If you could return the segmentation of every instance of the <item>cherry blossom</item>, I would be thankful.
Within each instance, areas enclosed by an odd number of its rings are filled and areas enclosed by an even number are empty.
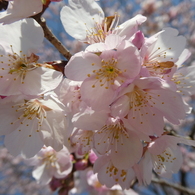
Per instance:
[[[21,154],[25,157],[31,157],[35,155],[44,145],[48,146],[52,146],[56,151],[62,150],[63,144],[68,145],[68,120],[66,117],[66,109],[62,103],[56,98],[55,94],[44,94],[46,95],[37,98],[33,98],[21,96],[16,98],[15,96],[6,98],[2,101],[0,113],[1,126],[0,133],[1,135],[5,135],[4,143],[12,155],[16,156]]]
[[[111,188],[107,188],[105,185],[101,185],[99,181],[98,180],[97,174],[94,174],[92,170],[89,170],[87,173],[87,178],[88,184],[94,188],[97,192],[97,194],[107,195],[109,193],[115,193],[119,195],[127,195],[129,194],[134,195],[138,195],[135,191],[131,189],[127,190],[122,190],[120,186],[121,185],[115,185]]]
[[[150,36],[145,34],[151,24],[138,31],[138,26],[146,21],[146,17],[139,14],[119,24],[121,10],[107,17],[111,12],[105,14],[96,0],[69,0],[69,5],[63,7],[60,15],[63,26],[69,35],[81,42],[89,44],[84,50],[72,55],[58,41],[48,29],[45,23],[37,19],[42,13],[36,16],[37,22],[31,18],[24,19],[45,10],[52,1],[57,2],[62,0],[9,0],[8,10],[0,13],[0,29],[2,34],[0,38],[0,124],[0,135],[5,135],[4,144],[13,156],[22,155],[30,164],[35,166],[33,173],[34,178],[41,184],[49,184],[53,191],[58,189],[59,195],[66,194],[84,193],[87,189],[90,194],[102,194],[111,193],[128,194],[133,193],[129,188],[138,181],[142,185],[148,185],[152,182],[153,171],[160,176],[170,177],[174,173],[178,172],[182,164],[182,155],[178,144],[183,144],[195,146],[195,142],[179,136],[180,132],[177,126],[177,136],[169,135],[174,131],[167,128],[167,122],[172,126],[184,124],[184,120],[192,109],[186,102],[192,100],[189,96],[195,94],[194,83],[195,79],[194,66],[182,66],[188,58],[192,49],[185,49],[186,39],[176,29],[166,28]],[[44,36],[53,44],[68,61],[62,61],[59,69],[59,62],[41,62],[39,55],[39,49],[43,42]],[[148,4],[152,11],[145,10],[145,14],[151,15],[157,9],[152,4]],[[76,179],[80,175],[80,182]],[[186,131],[180,133],[187,135]],[[127,11],[132,6],[127,6]],[[77,51],[82,47],[76,47]],[[191,138],[195,134],[190,134]]]
[[[142,135],[141,133],[137,134],[135,130],[128,124],[127,119],[116,117],[109,117],[109,114],[101,112],[96,112],[90,115],[83,112],[82,114],[75,116],[78,118],[73,117],[73,124],[78,128],[86,129],[84,130],[78,130],[74,132],[71,139],[73,143],[77,143],[81,148],[83,152],[90,149],[94,149],[99,155],[110,154],[110,158],[115,167],[120,168],[127,168],[132,166],[140,160],[142,154],[142,150],[143,146],[140,140],[143,139],[149,141],[149,137]]]
[[[87,173],[87,181],[89,185],[94,187],[95,189],[103,194],[105,193],[106,195],[106,192],[110,189],[106,187],[107,186],[101,185],[102,184],[98,181],[97,174],[94,174],[92,170],[89,170]]]
[[[65,74],[69,80],[70,79],[77,81],[83,81],[80,88],[81,98],[86,104],[94,109],[107,109],[109,105],[113,100],[114,95],[117,88],[128,79],[132,79],[136,77],[139,73],[141,66],[140,57],[136,47],[129,43],[125,48],[120,47],[117,51],[111,50],[106,51],[102,52],[100,56],[89,52],[80,52],[73,56],[65,68]],[[104,97],[108,97],[103,100],[101,99]],[[78,63],[80,64],[78,67]]]
[[[0,29],[2,33],[0,40],[0,82],[4,84],[1,85],[0,92],[1,95],[13,95],[17,94],[38,95],[44,93],[53,89],[57,87],[62,80],[63,76],[60,72],[45,67],[38,62],[39,57],[34,54],[38,49],[41,45],[44,35],[42,30],[39,24],[35,20],[31,19],[26,19],[7,25],[0,25]]]
[[[75,129],[72,134],[70,138],[71,144],[76,145],[76,150],[78,151],[76,151],[79,155],[83,155],[88,153],[92,149],[94,144],[94,140],[93,135],[94,137],[94,132],[89,130]]]
[[[53,148],[49,146],[50,147],[43,146],[43,148],[32,158],[26,160],[26,163],[32,166],[32,165],[35,166],[35,167],[32,173],[33,177],[38,181],[36,182],[43,184],[47,184],[51,181],[52,177],[59,178],[63,178],[67,176],[72,170],[72,163],[70,158],[70,154],[67,148],[64,145],[63,147],[60,151],[56,152]]]
[[[135,172],[140,184],[148,184],[151,182],[152,174],[152,168],[158,174],[163,176],[164,177],[171,177],[173,173],[177,173],[179,170],[183,162],[182,155],[181,151],[179,150],[179,146],[176,145],[179,143],[195,146],[195,141],[193,140],[188,140],[184,138],[174,137],[176,136],[163,135],[162,137],[156,138],[150,143],[148,145],[144,155],[142,159],[139,164],[140,165],[136,165]]]
[[[95,161],[94,168],[94,173],[97,173],[98,179],[102,185],[106,185],[109,188],[113,187],[114,185],[118,184],[122,187],[123,191],[125,189],[129,189],[130,185],[132,181],[135,177],[135,173],[133,169],[132,168],[126,169],[119,169],[114,166],[110,160],[110,157],[106,155],[100,157]]]
[[[188,67],[182,67],[176,71],[173,75],[172,79],[171,79],[176,85],[176,87],[177,91],[183,95],[191,95],[195,94],[195,76],[194,78],[195,74],[194,70],[195,66],[195,65],[192,65]]]
[[[76,39],[90,44],[100,42],[104,42],[107,35],[112,34],[117,34],[122,37],[125,36],[128,40],[137,30],[138,25],[142,24],[147,18],[141,15],[138,15],[131,19],[125,22],[118,26],[119,20],[119,16],[116,12],[114,16],[106,17],[105,19],[103,11],[99,5],[93,0],[86,0],[82,1],[74,0],[69,0],[69,6],[64,6],[61,12],[61,20],[64,27],[68,34],[69,34]]]
[[[85,50],[86,51],[92,52],[95,53],[101,53],[102,51],[109,50],[116,50],[120,48],[120,44],[121,45],[129,42],[124,42],[125,35],[124,37],[120,37],[119,35],[115,34],[111,34],[105,37],[105,41],[103,42],[95,43],[88,46]]]
[[[126,86],[124,85],[119,93],[118,98],[111,106],[112,114],[114,116],[127,117],[129,122],[134,128],[140,131],[149,135],[161,135],[163,132],[164,122],[163,118],[165,117],[169,121],[174,124],[180,124],[180,120],[185,118],[186,112],[190,112],[190,108],[186,105],[179,94],[175,92],[170,88],[165,85],[163,81],[157,78],[151,77],[152,78],[145,77],[138,79],[134,80],[133,82]],[[151,122],[155,120],[155,123]]]
[[[140,50],[145,42],[145,38],[143,33],[141,31],[137,31],[135,34],[133,40],[132,38],[132,42],[138,49],[139,50]]]
[[[94,136],[95,130],[101,128],[105,123],[107,119],[108,115],[108,113],[104,111],[96,112],[95,111],[89,108],[84,109],[86,110],[82,110],[73,116],[72,120],[74,128],[75,127],[76,127],[72,132],[71,136],[70,137],[71,144],[75,145],[76,149],[76,151],[79,155],[83,155],[90,151],[94,146]]]
[[[178,31],[175,29],[171,28],[167,28],[162,31],[145,40],[145,42],[142,47],[141,50],[141,55],[142,55],[144,59],[143,66],[145,66],[148,70],[152,76],[156,76],[166,74],[175,66],[175,62],[177,62],[181,54],[185,48],[186,40],[183,36],[178,36]]]
[[[83,82],[73,81],[66,78],[60,83],[60,84],[56,90],[55,88],[56,93],[60,94],[59,95],[59,100],[65,105],[69,108],[70,113],[73,115],[79,112],[80,110],[85,108],[86,106],[84,102],[82,101],[81,100],[80,87],[82,83]],[[60,91],[57,91],[58,90]]]
[[[144,78],[144,77],[134,81],[134,82],[128,85],[128,87],[122,89],[119,96],[119,99],[114,102],[111,106],[112,111],[112,115],[117,116],[123,117],[127,116],[129,122],[133,127],[142,132],[151,135],[161,135],[163,132],[164,121],[163,119],[164,117],[169,121],[174,124],[180,124],[180,120],[184,119],[186,114],[190,112],[190,108],[184,102],[179,94],[175,92],[170,88],[165,86],[163,81],[162,81],[157,78]],[[155,120],[155,123],[151,122]]]
[[[94,134],[94,146],[96,150],[99,154],[103,155],[107,153],[110,153],[110,159],[114,166],[121,169],[126,169],[133,166],[136,163],[140,160],[142,153],[142,144],[138,135],[135,133],[134,129],[132,129],[128,126],[125,125],[125,119],[113,118],[109,118],[106,124]]]
[[[90,32],[92,29],[92,34],[94,28],[98,30],[101,30],[101,24],[104,18],[104,14],[100,6],[93,0],[86,0],[82,1],[76,0],[69,0],[69,5],[71,6],[64,6],[62,10],[61,11],[61,20],[64,27],[67,32],[75,38],[79,40],[83,40],[83,41],[87,40],[87,34],[86,30]],[[96,36],[100,39],[101,37]]]

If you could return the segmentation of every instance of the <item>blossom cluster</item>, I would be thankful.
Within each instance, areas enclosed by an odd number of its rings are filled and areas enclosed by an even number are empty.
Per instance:
[[[36,166],[32,176],[40,182],[47,184],[55,177],[60,179],[66,177],[72,170],[74,159],[71,153],[77,158],[85,158],[89,154],[94,153],[93,170],[101,184],[111,188],[117,184],[123,189],[129,189],[133,180],[137,178],[140,184],[147,184],[151,182],[153,169],[157,174],[167,177],[178,171],[182,164],[182,155],[176,144],[180,143],[195,146],[195,141],[168,135],[163,126],[168,122],[175,125],[179,125],[191,111],[191,107],[185,102],[184,96],[195,94],[195,66],[183,67],[183,63],[190,56],[190,52],[185,48],[186,40],[183,36],[179,35],[177,30],[172,28],[166,28],[150,37],[145,37],[139,27],[148,19],[142,15],[138,15],[119,25],[120,16],[116,13],[112,16],[106,17],[97,2],[93,0],[69,0],[69,6],[64,6],[61,12],[61,20],[66,32],[79,41],[87,43],[86,49],[73,55],[65,67],[64,72],[65,77],[48,64],[39,62],[38,50],[43,40],[44,35],[40,25],[31,18],[19,20],[13,23],[18,18],[10,14],[6,25],[0,24],[0,28],[2,35],[0,41],[0,80],[1,84],[0,91],[1,98],[0,120],[1,124],[0,135],[5,135],[4,144],[14,156],[21,155],[32,165]],[[17,0],[10,3],[17,5]],[[4,15],[0,21],[4,23]]]

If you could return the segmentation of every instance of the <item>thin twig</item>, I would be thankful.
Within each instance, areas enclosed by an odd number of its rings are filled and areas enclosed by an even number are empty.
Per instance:
[[[195,195],[195,190],[190,189],[182,186],[178,184],[171,183],[167,181],[159,179],[152,179],[153,184],[154,183],[158,183],[159,184],[168,186],[177,190],[181,192],[183,192],[187,193],[191,195]]]

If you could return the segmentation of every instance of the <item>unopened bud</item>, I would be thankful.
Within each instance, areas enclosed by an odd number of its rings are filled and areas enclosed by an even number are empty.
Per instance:
[[[87,168],[88,162],[86,159],[84,159],[77,161],[75,164],[75,169],[78,170],[83,170]]]

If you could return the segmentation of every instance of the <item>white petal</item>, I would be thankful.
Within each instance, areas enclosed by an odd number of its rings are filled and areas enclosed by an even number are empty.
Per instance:
[[[93,29],[95,25],[95,22],[101,23],[104,17],[104,14],[102,10],[97,3],[93,0],[81,0],[83,1],[77,0],[69,0],[69,2],[70,6],[64,6],[61,11],[60,16],[61,14],[61,20],[64,27],[68,34],[69,34],[76,39],[83,41],[86,39],[86,31],[89,30]]]
[[[72,121],[75,127],[87,130],[97,130],[101,128],[105,123],[107,119],[108,115],[108,113],[103,111],[97,112],[94,111],[89,108],[87,108],[87,109],[81,112],[74,115]]]
[[[137,135],[130,131],[128,139],[125,135],[119,135],[121,136],[118,141],[120,141],[111,147],[111,159],[115,167],[119,168],[120,169],[127,169],[131,167],[140,160],[142,154],[142,150],[143,148],[139,138],[138,139]]]
[[[176,62],[183,51],[185,49],[186,41],[185,37],[181,36],[178,36],[178,32],[176,29],[170,28],[165,28],[163,32],[159,35],[154,47],[152,47],[152,51],[153,55],[157,57],[158,55],[158,61],[162,62],[167,61],[171,61]],[[152,53],[150,57],[152,60]]]
[[[129,39],[137,30],[138,26],[139,25],[146,21],[147,18],[146,17],[139,14],[137,15],[131,19],[128,20],[120,25],[118,25],[120,26],[113,31],[118,34],[118,35],[122,37],[123,36],[125,36],[125,39]]]
[[[23,18],[27,18],[28,17],[36,14],[42,11],[42,6],[43,6],[41,1],[39,0],[16,0],[12,1],[9,1],[9,3],[8,7],[6,11],[0,13],[0,22],[3,22],[3,24],[8,24],[14,22]]]
[[[82,81],[87,78],[96,73],[93,73],[94,70],[98,70],[101,66],[101,58],[95,54],[91,53],[81,52],[79,52],[72,57],[68,63],[65,68],[65,74],[68,79],[71,79],[75,81]]]
[[[41,46],[43,41],[44,35],[43,31],[41,27],[34,19],[30,18],[26,19],[24,19],[8,25],[4,25],[0,24],[1,37],[0,38],[0,45],[2,45],[6,50],[10,52],[11,50],[10,45],[12,45],[13,51],[19,55],[21,55],[20,51],[22,51],[22,54],[30,55],[32,51],[34,54],[37,50],[37,48]]]
[[[47,184],[51,181],[52,177],[52,176],[49,172],[47,168],[45,163],[40,166],[36,167],[32,173],[33,177],[39,182],[37,183]]]
[[[37,95],[42,94],[48,91],[50,91],[56,88],[62,80],[63,78],[63,74],[60,72],[50,69],[42,67],[39,67],[34,70],[28,72],[24,80],[24,84],[20,84],[20,88],[22,89],[19,89],[22,93],[30,95]]]
[[[10,152],[12,155],[16,156],[20,154],[25,157],[30,158],[37,154],[41,149],[43,146],[44,145],[42,140],[40,138],[40,133],[38,132],[36,132],[36,123],[28,124],[30,126],[26,126],[28,122],[27,120],[23,125],[18,128],[13,132],[5,136],[5,138],[4,143],[6,147]],[[22,128],[23,126],[23,130]],[[24,128],[25,126],[25,130]]]

